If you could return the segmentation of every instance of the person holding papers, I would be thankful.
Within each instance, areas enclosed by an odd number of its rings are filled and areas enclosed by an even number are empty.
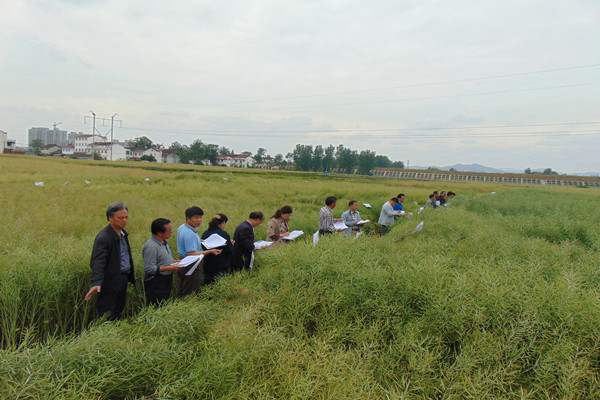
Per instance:
[[[233,244],[231,241],[230,236],[224,229],[228,220],[227,215],[219,213],[215,215],[209,223],[208,229],[202,235],[202,239],[207,239],[212,235],[216,234],[225,240],[225,244],[219,247],[221,254],[217,255],[207,255],[204,259],[204,281],[205,285],[213,283],[218,276],[224,275],[230,272],[230,260],[233,249]]]
[[[85,301],[90,301],[97,292],[98,296],[96,304],[98,318],[108,313],[108,320],[118,320],[125,307],[128,281],[135,285],[134,265],[127,233],[124,229],[128,222],[128,209],[126,205],[117,201],[109,205],[106,212],[106,216],[109,224],[96,235],[93,246],[90,265],[92,271],[91,278],[91,287],[85,296]]]
[[[359,205],[356,200],[349,200],[349,209],[342,213],[342,220],[347,227],[347,228],[342,231],[344,235],[348,236],[355,235],[360,231],[360,228],[365,222],[362,221],[359,213],[357,210]]]
[[[276,211],[274,215],[270,219],[268,223],[267,230],[267,236],[266,241],[271,242],[277,242],[280,244],[287,241],[281,239],[290,234],[288,226],[289,220],[293,211],[291,206],[285,205]]]
[[[244,269],[250,269],[253,250],[255,249],[254,240],[254,228],[260,225],[264,220],[264,214],[260,211],[255,211],[250,214],[248,219],[237,226],[234,233],[234,247],[231,262],[232,271],[238,271]]]
[[[172,253],[167,241],[171,236],[173,231],[172,225],[170,220],[163,218],[158,218],[151,223],[151,231],[152,235],[145,243],[142,250],[145,274],[144,285],[147,305],[151,305],[159,306],[170,297],[172,288],[173,272],[180,268],[172,257]]]
[[[334,219],[332,214],[332,210],[336,207],[337,199],[336,197],[331,196],[326,198],[325,205],[326,206],[322,207],[319,213],[319,234],[331,234],[337,231],[341,231],[344,230],[340,228],[336,229],[334,225],[334,221],[338,222],[342,222],[342,219]]]
[[[398,203],[398,199],[394,197],[385,203],[382,207],[378,223],[382,225],[382,236],[387,234],[390,228],[394,223],[395,216],[399,215],[399,211],[394,211],[394,206]]]
[[[214,249],[206,251],[202,250],[201,241],[198,235],[197,229],[202,223],[204,211],[199,207],[194,206],[189,208],[185,212],[186,222],[179,227],[177,233],[177,247],[180,257],[213,254],[220,254],[220,250]],[[201,260],[199,264],[179,269],[178,272],[180,280],[179,297],[183,297],[191,293],[199,291],[204,282],[203,262]]]

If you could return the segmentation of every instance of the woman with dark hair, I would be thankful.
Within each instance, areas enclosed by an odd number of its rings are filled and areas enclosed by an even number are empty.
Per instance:
[[[209,223],[208,229],[202,234],[202,239],[206,239],[213,234],[217,234],[226,240],[226,244],[218,249],[222,252],[218,255],[205,255],[204,262],[204,281],[206,285],[214,282],[217,277],[230,272],[230,257],[233,251],[233,244],[228,233],[224,229],[228,219],[226,215],[220,213],[215,215]]]
[[[267,236],[266,241],[275,242],[284,242],[280,239],[290,234],[288,224],[290,217],[293,211],[291,206],[285,205],[276,211],[269,221],[267,228]]]

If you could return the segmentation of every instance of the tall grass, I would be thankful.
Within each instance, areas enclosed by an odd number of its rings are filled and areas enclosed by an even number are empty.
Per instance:
[[[48,186],[35,188],[14,172],[10,182],[0,180],[3,201],[21,218],[26,243],[5,235],[23,261],[16,265],[4,263],[16,253],[3,249],[0,282],[3,329],[19,324],[26,333],[4,343],[0,365],[0,398],[233,398],[447,398],[595,398],[599,396],[600,312],[597,227],[600,205],[593,200],[598,193],[574,189],[560,190],[483,185],[452,186],[460,195],[447,207],[400,220],[385,238],[366,234],[355,240],[336,235],[322,238],[315,248],[307,237],[273,250],[258,252],[254,273],[240,273],[221,279],[198,296],[171,303],[160,309],[143,309],[139,287],[131,298],[128,319],[117,323],[95,323],[78,335],[70,334],[87,326],[87,318],[67,321],[73,326],[63,332],[42,332],[44,321],[26,322],[17,308],[21,307],[33,318],[49,309],[51,318],[64,318],[87,289],[89,251],[94,234],[102,227],[104,207],[116,197],[129,203],[131,215],[132,248],[141,248],[151,220],[162,215],[181,223],[184,208],[197,203],[210,215],[222,210],[230,217],[229,232],[254,209],[273,210],[286,203],[295,207],[290,227],[312,233],[316,228],[316,215],[326,194],[370,203],[376,208],[398,191],[408,194],[408,211],[415,211],[414,198],[423,202],[433,187],[421,182],[405,184],[400,191],[397,182],[315,178],[228,174],[228,181],[217,173],[117,170],[93,165],[76,168],[72,173],[95,177],[90,185],[54,186],[53,164],[46,165]],[[34,204],[37,190],[54,190],[53,203],[39,211],[53,223],[30,217],[21,209]],[[88,201],[89,208],[70,207],[66,223],[52,214],[68,196]],[[8,184],[23,195],[19,207],[4,191]],[[32,241],[35,223],[50,233]],[[419,221],[426,223],[423,233],[411,234]],[[256,236],[263,237],[267,226],[260,226]],[[136,254],[135,264],[141,269],[140,254]],[[140,183],[147,174],[152,183]]]

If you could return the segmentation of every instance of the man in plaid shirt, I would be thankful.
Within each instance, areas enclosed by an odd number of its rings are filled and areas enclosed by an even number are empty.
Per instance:
[[[326,206],[322,207],[319,213],[319,234],[330,234],[337,231],[341,231],[343,229],[336,229],[334,226],[334,221],[343,221],[340,219],[334,219],[332,215],[332,209],[336,207],[337,198],[331,196],[326,199]]]

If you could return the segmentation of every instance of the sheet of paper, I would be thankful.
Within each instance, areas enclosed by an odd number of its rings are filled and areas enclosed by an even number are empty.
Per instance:
[[[268,247],[272,245],[275,242],[261,241],[257,241],[255,242],[254,243],[255,249],[260,249],[264,246]]]
[[[358,221],[358,224],[365,224],[371,221],[369,220],[364,220],[360,219],[362,220]]]
[[[191,256],[194,257],[198,257],[198,259],[196,261],[188,271],[185,275],[188,276],[192,275],[195,270],[196,270],[198,265],[204,256],[202,255],[198,256]]]
[[[420,207],[418,213],[419,215],[424,209],[424,207]]]
[[[223,246],[227,243],[226,239],[215,233],[210,236],[203,241],[202,242],[203,247],[207,249],[211,249]]]
[[[249,267],[252,272],[253,267],[254,257],[254,252],[251,253],[251,258],[249,266]]]
[[[203,255],[193,255],[191,256],[187,256],[180,261],[179,264],[180,266],[185,267],[191,265],[196,262],[200,260],[205,256]]]
[[[363,233],[359,231],[359,233],[358,231],[354,238],[355,239],[359,237],[359,236]]]
[[[319,231],[316,231],[313,235],[313,246],[314,248],[317,244],[319,240]]]
[[[367,208],[372,208],[372,206],[368,203],[363,203],[363,205]]]
[[[345,224],[344,222],[340,221],[334,223],[334,227],[336,230],[339,229],[344,229],[348,228]]]
[[[295,239],[303,234],[304,232],[300,230],[293,230],[288,236],[282,237],[282,239],[291,240]]]

